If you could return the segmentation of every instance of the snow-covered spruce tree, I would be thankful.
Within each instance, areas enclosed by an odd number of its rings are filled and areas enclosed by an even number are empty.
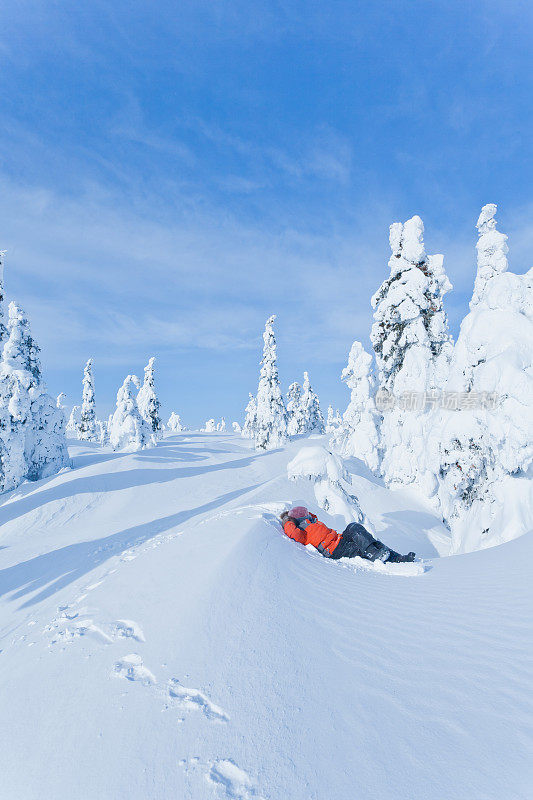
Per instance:
[[[495,216],[497,209],[496,204],[487,204],[482,209],[476,225],[479,236],[477,244],[477,271],[472,300],[470,304],[471,311],[478,303],[483,302],[487,285],[492,278],[507,271],[508,267],[507,257],[508,249],[506,235],[496,230],[496,221]]]
[[[249,400],[245,410],[245,419],[241,434],[243,438],[253,439],[255,435],[255,430],[257,418],[257,406],[255,397],[250,392],[249,396]]]
[[[225,432],[226,430],[226,422],[224,417],[222,417],[220,421],[217,425],[216,428],[217,432]]]
[[[442,422],[430,439],[431,451],[439,453],[440,475],[438,494],[443,515],[452,528],[454,551],[459,552],[497,544],[515,537],[533,526],[533,353],[533,268],[521,276],[507,271],[507,237],[496,230],[496,204],[483,206],[478,222],[478,268],[470,312],[463,321],[454,350],[447,389],[460,393],[471,408],[442,412]],[[483,398],[498,398],[496,407],[482,406]]]
[[[287,414],[281,390],[277,366],[276,347],[273,325],[275,318],[274,314],[267,320],[263,336],[264,344],[256,402],[257,406],[257,415],[254,434],[255,448],[265,450],[272,449],[282,446],[288,441],[287,428]]]
[[[301,409],[300,404],[302,392],[302,388],[298,382],[294,382],[290,384],[287,393],[287,401],[286,406],[288,423],[287,421],[287,432],[289,436],[294,436],[303,432],[300,428],[302,420],[301,417]]]
[[[180,432],[184,430],[179,414],[173,411],[170,416],[167,425],[168,429],[173,432],[176,433]]]
[[[200,430],[203,432],[211,433],[216,432],[216,423],[214,418],[211,418],[205,422],[204,428]]]
[[[300,399],[300,432],[306,434],[316,433],[317,434],[323,434],[325,430],[324,420],[321,411],[318,397],[311,386],[308,373],[304,371],[304,379],[301,398]]]
[[[154,378],[154,366],[155,358],[151,357],[147,365],[144,370],[144,381],[142,386],[139,391],[137,398],[137,404],[140,412],[143,417],[150,425],[155,438],[160,438],[162,431],[162,420],[160,414],[160,403],[156,394]]]
[[[351,397],[340,426],[333,431],[332,443],[337,451],[344,457],[355,457],[363,460],[372,471],[378,473],[380,464],[380,428],[381,416],[375,405],[376,381],[372,368],[372,357],[359,341],[355,341],[351,347],[347,367],[342,371],[341,378],[351,390]]]
[[[421,401],[425,392],[444,389],[453,347],[448,330],[447,317],[443,307],[443,297],[452,287],[444,271],[442,255],[426,255],[423,240],[423,222],[417,215],[404,224],[394,223],[390,229],[390,242],[392,254],[389,264],[391,274],[372,299],[375,321],[372,327],[371,338],[376,357],[380,388],[396,397],[418,395]],[[399,407],[397,402],[392,408],[384,411],[381,431],[382,473],[389,485],[415,483],[429,496],[435,492],[437,484],[435,475],[427,464],[425,442],[430,415],[417,410]]]
[[[136,399],[137,390],[139,386],[136,376],[128,375],[118,392],[116,409],[113,415],[109,431],[109,441],[114,450],[123,450],[129,452],[141,450],[155,443],[150,424],[142,417],[137,406]]]
[[[62,410],[65,417],[67,416],[67,407],[65,402],[67,399],[67,395],[62,392],[57,396],[56,401],[56,406],[57,408]]]
[[[8,337],[3,348],[1,369],[2,401],[7,400],[6,428],[2,433],[6,436],[8,464],[4,465],[3,471],[10,476],[10,483],[17,485],[23,477],[34,480],[52,475],[70,464],[66,443],[64,415],[47,392],[42,377],[39,355],[39,348],[32,336],[28,320],[22,309],[12,301],[9,306]],[[21,447],[25,465],[22,475]]]
[[[78,426],[78,440],[94,442],[99,441],[99,429],[97,423],[95,405],[95,400],[94,381],[92,373],[92,359],[90,358],[87,362],[84,369],[82,402],[80,422]]]
[[[238,422],[234,421],[233,423],[232,421],[232,428],[234,433],[242,433],[242,430],[240,425]]]
[[[329,404],[327,412],[326,425],[326,433],[330,434],[334,433],[337,428],[335,413],[333,406]]]
[[[107,444],[109,437],[108,422],[104,420],[97,419],[96,424],[98,435],[98,442],[102,445]]]
[[[81,406],[77,405],[74,405],[71,412],[66,428],[67,435],[73,438],[77,438],[78,434],[78,430],[79,424],[81,420]]]
[[[4,298],[4,265],[5,251],[0,251],[0,348],[3,347],[8,335],[5,321]]]

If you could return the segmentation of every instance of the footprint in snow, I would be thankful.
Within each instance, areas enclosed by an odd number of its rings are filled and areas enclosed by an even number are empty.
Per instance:
[[[220,759],[213,763],[207,778],[212,783],[224,788],[226,796],[235,800],[250,800],[254,798],[257,800],[261,800],[257,792],[253,782],[249,775],[231,760],[227,759]]]
[[[126,638],[132,638],[140,642],[146,642],[144,634],[140,626],[136,622],[129,620],[117,620],[113,625],[113,630],[115,637]]]
[[[90,616],[92,612],[85,608],[77,610],[70,606],[60,608],[60,616],[56,618],[45,629],[45,633],[53,633],[50,645],[69,643],[82,636],[90,635],[107,645],[118,639],[130,638],[140,642],[145,642],[144,634],[139,624],[131,620],[118,620],[113,623],[100,625],[96,624]]]
[[[169,696],[172,700],[173,704],[184,710],[199,710],[203,712],[208,719],[227,722],[229,718],[225,711],[215,704],[203,693],[199,690],[185,687],[175,678],[169,680],[168,690]]]
[[[141,656],[136,653],[125,656],[114,664],[112,675],[118,677],[125,678],[130,681],[139,682],[144,685],[153,685],[157,683],[155,676],[151,673],[149,669],[144,666]]]

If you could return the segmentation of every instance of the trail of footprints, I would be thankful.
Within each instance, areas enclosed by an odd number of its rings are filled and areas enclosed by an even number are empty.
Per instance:
[[[95,620],[98,614],[97,609],[78,605],[89,593],[104,581],[99,581],[86,587],[73,603],[58,607],[58,614],[44,630],[50,648],[64,650],[83,637],[87,637],[105,646],[122,641],[145,643],[144,632],[139,624],[133,620],[121,619],[105,622]],[[230,716],[199,689],[185,686],[176,678],[169,678],[164,689],[159,687],[157,678],[144,663],[141,654],[129,653],[115,661],[111,670],[111,677],[135,682],[153,691],[156,698],[164,698],[164,709],[176,709],[182,714],[199,712],[210,722],[226,724],[230,721]],[[263,800],[252,778],[231,759],[218,759],[204,762],[195,757],[187,759],[181,759],[179,763],[186,773],[194,773],[201,770],[205,779],[219,795],[236,800]],[[127,561],[129,553],[124,553]],[[116,571],[111,569],[106,575]],[[182,715],[180,722],[185,721]]]

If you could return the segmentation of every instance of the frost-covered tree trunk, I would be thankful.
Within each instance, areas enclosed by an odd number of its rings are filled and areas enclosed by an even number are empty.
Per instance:
[[[160,403],[156,394],[154,376],[154,366],[155,358],[152,357],[145,368],[144,373],[144,381],[137,397],[137,404],[140,412],[143,417],[150,425],[155,438],[160,438],[162,431],[162,422],[160,414]]]
[[[257,414],[254,439],[256,448],[265,450],[272,449],[282,446],[288,441],[287,428],[287,414],[281,390],[277,366],[276,343],[273,328],[273,324],[276,317],[273,315],[267,320],[263,337],[264,343],[259,382],[256,401],[257,405]]]
[[[3,415],[5,427],[2,433],[4,448],[4,489],[6,474],[11,485],[18,485],[24,476],[33,481],[52,475],[70,464],[66,443],[64,415],[47,392],[43,382],[39,358],[39,348],[32,336],[28,320],[22,309],[14,303],[9,305],[8,337],[3,348],[0,384],[1,405],[8,401]]]
[[[443,303],[444,296],[452,287],[444,271],[442,255],[426,255],[423,240],[423,222],[417,215],[404,223],[394,223],[390,229],[390,242],[392,254],[389,264],[391,274],[372,299],[375,320],[371,334],[378,369],[380,389],[393,395],[396,400],[394,407],[384,410],[381,431],[382,473],[388,483],[394,485],[416,483],[428,496],[435,492],[437,484],[436,477],[427,463],[425,445],[431,415],[407,408],[399,408],[398,398],[413,398],[413,393],[417,394],[419,402],[427,391],[444,389],[452,351],[452,344]]]
[[[479,238],[477,245],[478,267],[470,313],[463,320],[454,350],[448,385],[450,391],[463,393],[463,402],[471,408],[443,412],[440,428],[434,431],[432,453],[438,452],[440,475],[438,494],[443,515],[451,525],[455,551],[471,550],[509,540],[533,526],[533,494],[531,476],[533,468],[533,268],[521,276],[507,271],[507,237],[496,230],[496,205],[490,204],[483,207],[477,223]],[[484,402],[488,398],[497,404]]]
[[[114,450],[123,450],[129,452],[141,450],[155,443],[150,424],[142,417],[137,406],[136,396],[139,383],[135,376],[128,375],[118,392],[116,408],[111,423],[109,431],[109,441]]]
[[[245,419],[241,434],[243,438],[253,439],[255,436],[257,417],[257,406],[255,397],[250,392],[249,396],[249,400],[245,410]]]
[[[340,426],[335,430],[331,441],[337,451],[344,457],[355,457],[363,460],[372,471],[378,473],[380,465],[380,430],[381,416],[375,406],[376,379],[372,369],[372,358],[360,342],[355,341],[350,351],[347,367],[342,372],[341,378],[351,390],[351,397]]]
[[[80,422],[78,428],[78,438],[83,441],[95,442],[99,441],[99,431],[96,416],[94,382],[92,372],[92,359],[88,359],[84,369],[82,402]]]
[[[169,418],[167,425],[168,429],[176,433],[180,432],[184,430],[180,417],[176,412],[172,412]]]
[[[287,415],[287,431],[289,436],[295,436],[304,431],[300,430],[302,421],[301,406],[300,404],[302,392],[302,388],[298,382],[294,382],[290,384],[287,393],[287,401],[286,405]]]
[[[325,426],[323,416],[320,409],[319,399],[311,386],[308,372],[304,372],[304,378],[300,403],[300,432],[306,434],[316,433],[321,434],[325,432]]]

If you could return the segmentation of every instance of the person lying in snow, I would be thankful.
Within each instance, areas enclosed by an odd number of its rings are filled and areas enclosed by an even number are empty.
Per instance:
[[[358,556],[372,561],[379,560],[383,562],[413,562],[416,553],[410,552],[404,556],[392,550],[376,539],[361,524],[354,522],[349,524],[341,535],[334,530],[330,529],[305,507],[299,506],[289,511],[284,511],[280,517],[284,532],[287,536],[304,545],[312,544],[323,556],[335,559],[350,558]]]

